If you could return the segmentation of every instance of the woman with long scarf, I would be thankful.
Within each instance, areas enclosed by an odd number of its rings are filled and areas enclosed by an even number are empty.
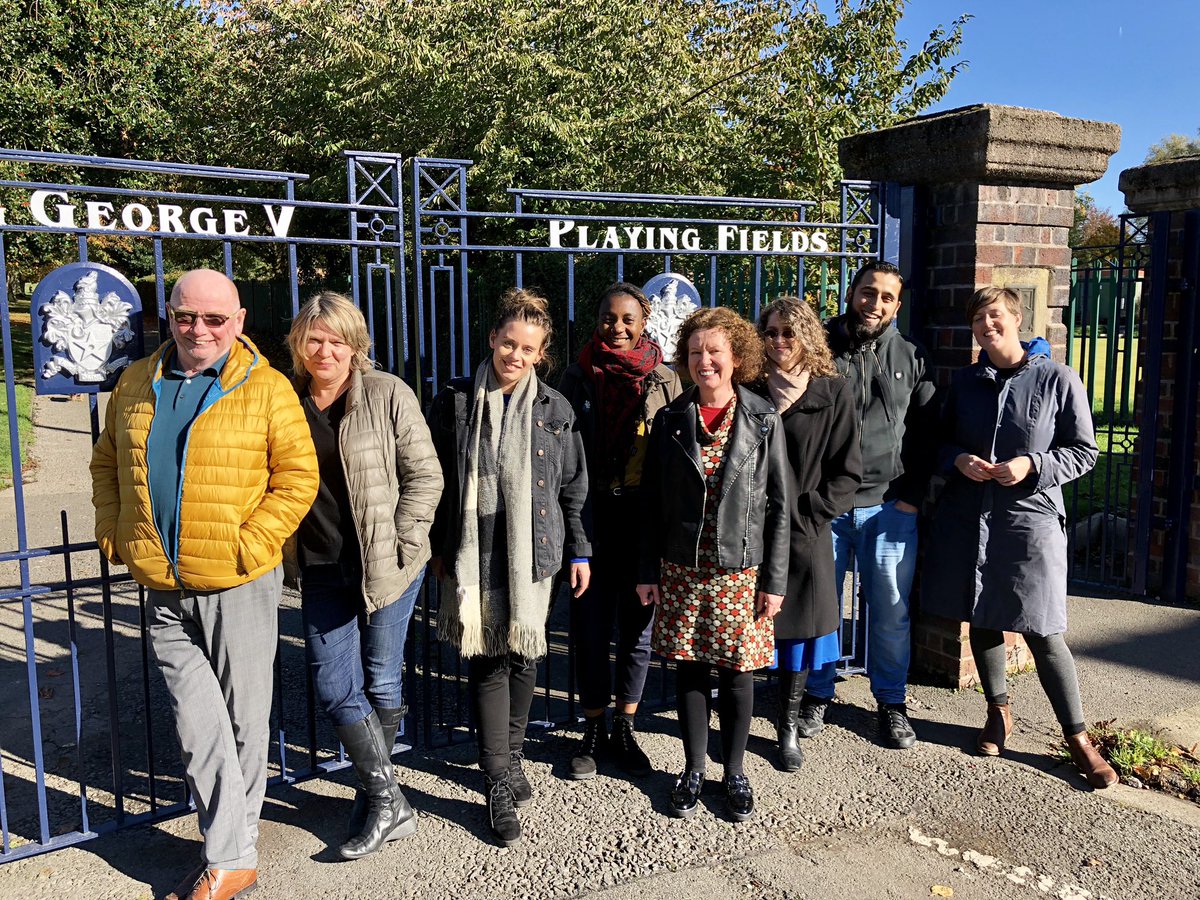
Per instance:
[[[553,330],[545,299],[530,291],[512,288],[503,296],[489,342],[492,352],[478,367],[473,378],[454,379],[436,396],[431,411],[431,428],[446,486],[431,529],[432,571],[443,583],[437,624],[439,636],[457,648],[466,660],[490,825],[500,844],[510,847],[522,838],[516,808],[532,803],[532,790],[522,768],[522,750],[536,679],[536,661],[547,653],[546,622],[555,575],[568,558],[570,585],[577,597],[589,587],[591,549],[583,522],[588,479],[580,440],[569,403],[537,377],[535,368],[546,356]]]
[[[777,723],[778,765],[785,771],[799,771],[804,759],[798,740],[797,722],[809,670],[840,658],[839,628],[840,620],[831,521],[849,509],[862,479],[862,458],[849,383],[836,370],[820,320],[810,305],[797,297],[781,297],[761,310],[757,328],[765,343],[765,377],[758,390],[773,402],[780,416],[787,449],[791,493],[788,586],[781,613],[774,619],[780,696]]]
[[[581,781],[595,777],[597,758],[607,754],[626,774],[648,775],[651,764],[635,739],[634,721],[649,669],[653,608],[641,605],[636,594],[636,572],[632,562],[639,550],[636,524],[643,513],[640,489],[643,463],[654,414],[681,393],[678,376],[663,363],[662,349],[644,332],[651,306],[641,289],[620,281],[606,289],[597,306],[597,328],[580,352],[579,360],[565,371],[558,388],[574,409],[587,458],[593,551],[593,577],[587,593],[572,603],[571,633],[575,648],[577,686],[585,717],[584,732],[570,764],[570,778]],[[605,715],[615,692],[617,702],[610,734]],[[616,624],[615,682],[609,653]]]

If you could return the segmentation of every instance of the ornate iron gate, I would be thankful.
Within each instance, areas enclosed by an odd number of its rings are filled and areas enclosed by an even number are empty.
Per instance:
[[[782,285],[833,311],[842,298],[847,272],[867,257],[897,258],[898,213],[880,184],[844,183],[831,222],[823,223],[816,204],[759,199],[580,193],[513,189],[513,210],[473,211],[467,200],[469,161],[416,159],[356,151],[346,153],[346,201],[299,198],[304,174],[0,150],[0,316],[11,483],[0,495],[0,612],[8,639],[0,642],[0,684],[11,700],[0,727],[0,862],[51,850],[121,827],[177,815],[189,808],[160,678],[148,655],[144,592],[123,573],[111,573],[92,540],[92,512],[84,491],[55,508],[24,479],[20,419],[37,381],[32,342],[46,303],[29,295],[55,263],[104,263],[129,279],[133,310],[144,300],[148,335],[166,334],[165,303],[173,273],[200,264],[219,269],[237,281],[274,273],[286,279],[292,313],[308,290],[342,280],[367,317],[381,367],[405,376],[425,401],[449,376],[469,373],[486,334],[489,305],[509,284],[539,283],[566,324],[565,359],[591,327],[591,299],[607,281],[669,275],[677,290],[693,284],[702,302],[732,304],[749,316]],[[316,713],[304,658],[297,598],[288,594],[281,609],[271,784],[297,781],[342,767],[346,761],[327,722]],[[428,588],[410,630],[406,675],[413,712],[404,733],[408,742],[430,747],[468,734],[460,664],[434,639],[435,588]],[[575,714],[566,616],[552,622],[551,654],[543,668],[541,720],[555,723]],[[103,395],[96,384],[65,389],[86,399],[77,409],[83,456],[98,433]],[[847,667],[859,654],[856,601],[846,616]],[[277,344],[264,343],[265,354],[286,369],[287,356]],[[141,334],[141,321],[133,314],[129,328]]]
[[[1137,528],[1135,498],[1141,495],[1136,481],[1138,436],[1143,426],[1135,409],[1135,386],[1154,371],[1142,371],[1139,343],[1149,336],[1147,317],[1153,305],[1144,291],[1151,261],[1147,219],[1123,215],[1118,245],[1078,249],[1074,253],[1068,323],[1067,362],[1080,376],[1089,395],[1100,454],[1095,469],[1066,488],[1070,549],[1070,576],[1076,583],[1122,590],[1134,588],[1134,561],[1148,551],[1138,540],[1149,536]]]

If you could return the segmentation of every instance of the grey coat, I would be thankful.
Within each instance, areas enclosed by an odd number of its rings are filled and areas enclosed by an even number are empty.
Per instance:
[[[1005,381],[988,363],[977,363],[955,372],[943,411],[938,465],[948,480],[934,511],[922,574],[921,611],[968,622],[977,627],[1047,636],[1066,631],[1067,546],[1062,486],[1090,471],[1098,455],[1088,398],[1076,373],[1044,356],[1033,356]],[[964,451],[996,463],[1027,453],[1034,463],[1031,473],[1022,483],[1007,487],[993,481],[971,482],[954,467],[954,460]]]
[[[365,372],[353,371],[346,397],[346,412],[339,425],[338,442],[353,518],[353,530],[362,558],[363,592],[369,614],[396,601],[421,572],[431,555],[429,534],[444,482],[431,436],[412,390],[398,377],[374,369]],[[285,549],[287,572],[292,575],[296,568],[293,536]],[[298,392],[307,391],[307,378],[296,382]]]

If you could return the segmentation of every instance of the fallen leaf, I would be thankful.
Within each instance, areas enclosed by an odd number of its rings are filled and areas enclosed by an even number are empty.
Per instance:
[[[45,674],[49,677],[59,677],[65,674],[64,670],[52,668],[47,670]]]
[[[943,885],[933,885],[930,890],[931,896],[935,896],[947,898],[953,897],[953,890],[951,887]]]
[[[39,687],[38,692],[39,698],[45,700],[52,699],[55,694],[54,688],[50,687]]]

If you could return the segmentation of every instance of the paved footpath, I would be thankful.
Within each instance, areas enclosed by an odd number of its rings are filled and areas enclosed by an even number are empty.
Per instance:
[[[469,746],[397,757],[405,791],[421,816],[418,834],[358,862],[341,862],[333,852],[351,803],[350,772],[269,792],[260,841],[260,898],[552,898],[586,896],[606,900],[854,898],[1143,898],[1193,900],[1200,897],[1200,806],[1120,785],[1103,793],[1089,790],[1076,770],[1053,755],[1058,728],[1034,674],[1016,677],[1011,692],[1017,728],[1004,759],[982,759],[969,752],[984,712],[983,696],[918,683],[911,688],[911,713],[921,741],[910,751],[889,751],[876,745],[869,689],[862,677],[842,683],[825,732],[803,744],[808,759],[800,774],[781,774],[770,765],[772,693],[761,692],[746,766],[758,799],[758,818],[740,825],[726,820],[718,787],[720,765],[712,761],[703,809],[688,822],[666,816],[666,795],[683,758],[673,714],[642,716],[642,741],[657,771],[634,782],[605,767],[593,782],[566,781],[571,734],[545,733],[530,740],[528,769],[537,799],[522,814],[525,842],[507,851],[490,843]],[[1200,738],[1200,610],[1134,601],[1077,597],[1070,600],[1070,644],[1077,658],[1088,719],[1148,727],[1189,746]],[[194,861],[200,843],[193,816],[104,836],[85,845],[0,866],[0,898],[148,898],[162,896]]]

